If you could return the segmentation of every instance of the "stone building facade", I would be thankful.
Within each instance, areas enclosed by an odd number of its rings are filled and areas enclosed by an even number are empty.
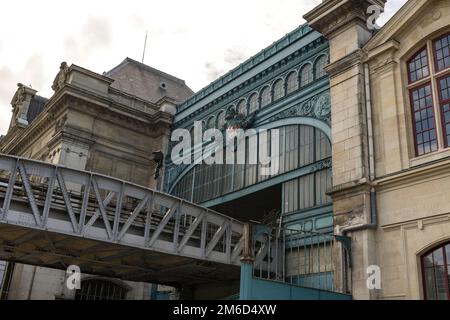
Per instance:
[[[48,100],[38,96],[32,88],[20,85],[12,103],[14,108],[10,131],[0,142],[0,151],[111,175],[151,187],[159,187],[152,177],[155,169],[150,157],[152,151],[168,152],[170,127],[192,131],[196,120],[205,128],[223,129],[229,112],[241,114],[254,128],[282,130],[281,144],[282,173],[265,178],[254,165],[229,166],[175,165],[168,160],[164,183],[164,191],[246,221],[263,220],[263,216],[275,210],[286,228],[347,236],[351,242],[335,242],[331,278],[335,290],[352,294],[354,299],[450,299],[450,173],[450,2],[446,0],[410,0],[379,30],[374,30],[368,23],[372,16],[371,6],[384,7],[386,0],[325,0],[305,16],[309,25],[301,26],[186,100],[192,93],[182,81],[128,59],[108,73],[100,75],[78,67],[63,64],[54,84],[55,94]],[[49,299],[69,296],[63,289],[64,273],[49,275],[50,270],[28,266],[16,266],[11,282],[11,298],[22,299],[41,297]],[[122,284],[118,287],[128,288],[127,298],[147,298],[150,291],[146,284]],[[302,283],[304,274],[295,274],[295,264],[288,261],[289,275],[298,277],[297,285]],[[368,282],[369,275],[380,278],[380,287]],[[186,298],[205,298],[193,292],[184,293]],[[207,295],[214,288],[213,284],[199,289]],[[106,279],[96,278],[97,284]]]
[[[366,21],[370,18],[369,6],[374,4],[384,7],[386,1],[349,1],[327,0],[305,16],[311,26],[325,35],[330,44],[330,64],[327,68],[330,77],[333,161],[333,187],[330,191],[333,201],[335,233],[351,236],[351,262],[336,258],[335,265],[341,275],[335,277],[336,285],[346,288],[357,299],[449,299],[450,227],[450,203],[447,198],[450,190],[449,151],[450,116],[449,109],[450,62],[449,44],[450,40],[450,2],[437,0],[410,0],[378,31],[370,30]],[[371,266],[379,266],[381,274],[381,288],[372,288],[366,284]]]
[[[38,96],[36,91],[19,83],[17,91],[12,100],[13,114],[8,132],[0,141],[0,152],[62,165],[70,168],[95,172],[118,178],[151,188],[159,188],[158,182],[155,178],[156,164],[152,159],[152,152],[167,152],[170,131],[177,104],[191,96],[193,92],[187,86],[184,81],[128,58],[115,68],[102,75],[75,65],[69,66],[63,62],[52,86],[54,93],[49,99]],[[8,299],[40,299],[73,298],[73,292],[69,292],[64,284],[66,275],[63,271],[11,263],[6,271]],[[149,299],[151,292],[150,284],[138,283],[124,283],[114,280],[88,277],[95,285],[114,288],[121,292],[121,297],[132,299]]]

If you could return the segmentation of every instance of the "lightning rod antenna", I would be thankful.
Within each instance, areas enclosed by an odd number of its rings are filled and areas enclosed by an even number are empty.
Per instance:
[[[144,63],[145,54],[146,50],[147,43],[148,31],[146,31],[145,39],[144,44],[143,54],[142,59],[142,63]]]

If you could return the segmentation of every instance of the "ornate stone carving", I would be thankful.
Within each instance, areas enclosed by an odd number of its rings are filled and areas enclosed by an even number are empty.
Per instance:
[[[354,22],[364,25],[369,17],[370,15],[367,8],[372,5],[377,5],[381,8],[384,8],[386,0],[350,0],[346,1],[334,0],[328,0],[323,2],[304,16],[305,19],[311,27],[325,35],[325,37],[329,37],[332,33],[337,31],[349,24],[349,23]]]
[[[53,82],[52,88],[55,92],[62,88],[63,85],[67,82],[67,78],[69,70],[68,64],[66,62],[62,62],[60,66],[60,70]]]
[[[320,161],[314,164],[311,168],[310,172],[312,173],[325,169],[331,168],[332,166],[332,162],[331,158],[329,158]]]
[[[29,106],[32,98],[36,93],[37,91],[18,82],[18,88],[11,102],[13,109],[13,115],[11,124],[10,128],[14,127],[17,125],[25,126],[28,125],[27,116]]]
[[[331,109],[330,100],[330,95],[328,94],[324,94],[320,96],[319,96],[315,102],[314,107],[314,113],[317,118],[325,121],[330,118]]]
[[[26,96],[26,90],[24,85],[20,83],[18,85],[19,89],[16,92],[11,102],[11,104],[13,107],[14,108],[17,106],[21,105],[25,100]]]
[[[296,105],[286,110],[285,110],[271,118],[271,121],[294,117],[312,117],[325,122],[330,125],[331,121],[331,113],[330,96],[328,92],[326,92],[312,98],[306,101]]]
[[[225,117],[225,121],[224,128],[219,128],[222,129],[231,129],[229,128],[238,129],[247,129],[251,128],[255,120],[257,113],[257,112],[252,113],[251,115],[246,116],[233,109],[230,108],[227,112]]]

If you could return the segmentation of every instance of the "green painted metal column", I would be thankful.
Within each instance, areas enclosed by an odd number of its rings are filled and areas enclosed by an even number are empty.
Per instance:
[[[253,272],[253,262],[243,261],[241,265],[240,284],[240,295],[239,299],[242,300],[251,300],[252,294]]]
[[[253,262],[254,262],[252,241],[253,235],[252,225],[249,223],[245,223],[243,232],[244,242],[243,255],[241,259],[240,289],[240,300],[251,300],[252,294],[253,272]]]

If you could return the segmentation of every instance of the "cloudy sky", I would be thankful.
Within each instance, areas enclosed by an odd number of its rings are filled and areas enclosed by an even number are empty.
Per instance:
[[[10,102],[19,82],[32,86],[41,95],[49,97],[52,92],[50,87],[62,61],[79,65],[99,73],[110,70],[127,56],[141,61],[145,34],[148,29],[148,43],[144,63],[183,79],[195,92],[219,76],[303,23],[302,16],[322,0],[229,0],[225,1],[211,0],[131,0],[123,1],[101,0],[56,1],[52,0],[4,1],[0,15],[0,134],[5,134],[9,126],[11,108]],[[385,21],[404,4],[407,0],[388,0],[386,13],[379,21]]]

